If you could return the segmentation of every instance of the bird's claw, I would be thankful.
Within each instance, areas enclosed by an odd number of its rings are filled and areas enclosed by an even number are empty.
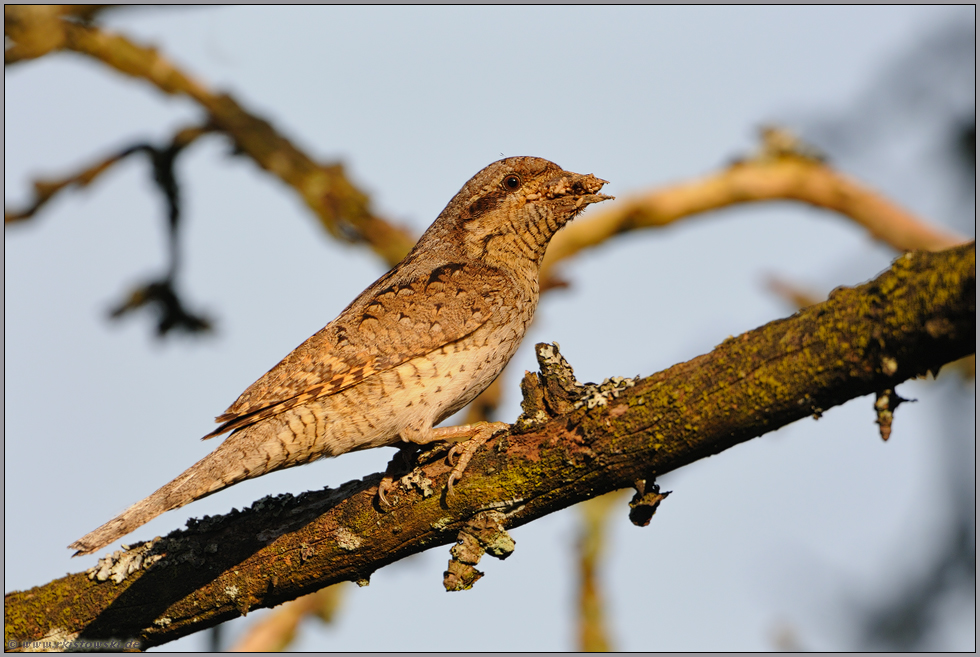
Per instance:
[[[463,450],[459,449],[466,443],[454,443],[450,448],[447,453],[446,459],[449,465],[455,467],[456,465],[456,459],[458,452]]]
[[[499,422],[475,424],[473,436],[467,441],[455,444],[449,451],[446,459],[453,468],[449,475],[446,487],[447,498],[453,494],[454,483],[460,481],[468,464],[477,450],[498,432],[510,429],[508,424]],[[453,461],[458,455],[458,462]]]
[[[382,505],[388,507],[394,506],[394,504],[390,503],[387,498],[386,493],[389,493],[397,488],[397,485],[394,479],[386,473],[379,484],[377,496]]]

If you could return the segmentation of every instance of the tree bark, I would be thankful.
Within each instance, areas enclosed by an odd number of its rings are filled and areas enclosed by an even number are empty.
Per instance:
[[[189,528],[119,553],[104,563],[103,578],[114,568],[119,583],[79,572],[26,591],[5,595],[5,638],[8,648],[24,647],[26,641],[138,640],[141,648],[162,644],[262,607],[270,607],[341,581],[365,582],[379,568],[425,549],[455,542],[460,535],[474,536],[495,523],[507,529],[616,489],[637,487],[632,516],[643,525],[643,506],[653,509],[662,498],[652,485],[655,477],[856,397],[893,389],[896,384],[975,352],[975,243],[935,253],[909,253],[898,258],[890,269],[866,285],[835,290],[827,301],[723,342],[711,352],[632,383],[591,388],[587,400],[544,344],[537,350],[545,374],[529,374],[523,383],[525,415],[508,432],[489,441],[476,455],[451,498],[442,490],[450,467],[437,455],[424,456],[391,509],[380,509],[375,499],[380,473],[342,485],[339,489],[265,498],[244,511],[188,523]]]

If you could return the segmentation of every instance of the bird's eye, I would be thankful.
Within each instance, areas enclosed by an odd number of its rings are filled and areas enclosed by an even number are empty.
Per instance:
[[[521,179],[518,175],[514,174],[509,174],[503,179],[502,184],[504,188],[510,191],[514,191],[520,188],[522,183]]]

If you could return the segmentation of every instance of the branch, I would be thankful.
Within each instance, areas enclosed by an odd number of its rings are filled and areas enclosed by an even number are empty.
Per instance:
[[[578,627],[578,649],[582,652],[610,652],[615,651],[606,619],[606,607],[600,587],[602,579],[598,573],[606,546],[607,533],[606,527],[612,514],[621,509],[625,491],[597,497],[580,504],[581,527],[577,542],[579,570]]]
[[[40,57],[52,51],[63,48],[66,40],[65,29],[66,21],[60,19],[69,18],[84,21],[92,20],[99,13],[113,5],[4,5],[5,66]]]
[[[739,204],[779,200],[797,201],[836,212],[847,217],[867,229],[873,237],[886,243],[899,251],[920,250],[935,251],[966,243],[969,239],[932,225],[814,158],[788,149],[772,150],[767,142],[761,154],[751,159],[738,162],[719,172],[699,180],[654,190],[629,198],[604,210],[597,210],[588,217],[571,223],[554,237],[547,252],[542,272],[542,281],[548,280],[547,272],[558,262],[602,243],[618,234],[642,228],[662,227],[689,216]]]
[[[636,486],[641,493],[660,475],[856,397],[887,389],[975,351],[975,244],[936,253],[909,253],[897,259],[890,270],[863,286],[837,289],[827,301],[724,342],[711,352],[641,380],[619,393],[595,396],[579,410],[560,398],[568,385],[550,376],[528,374],[523,382],[525,414],[507,435],[497,437],[478,452],[452,498],[436,494],[451,468],[430,454],[402,484],[410,487],[392,509],[382,514],[374,503],[380,473],[324,491],[264,498],[245,511],[188,523],[190,527],[100,561],[103,582],[79,572],[27,591],[5,595],[5,637],[6,641],[137,639],[144,648],[165,643],[262,607],[270,607],[344,580],[365,584],[374,571],[411,554],[456,541],[458,535],[492,512],[504,528],[515,527],[609,491]],[[644,499],[655,505],[663,496],[647,494],[634,498],[632,517],[642,525]],[[539,360],[547,371],[553,366],[544,349],[539,344]]]
[[[331,234],[349,241],[364,241],[390,265],[398,263],[416,242],[405,229],[393,225],[370,212],[367,196],[348,181],[341,164],[320,165],[275,130],[270,123],[249,113],[229,95],[212,93],[204,85],[185,74],[154,49],[138,45],[121,36],[89,26],[66,24],[67,48],[93,57],[123,73],[147,80],[166,93],[186,95],[199,103],[209,113],[211,124],[231,137],[240,151],[297,191]]]
[[[183,94],[195,100],[208,112],[215,127],[231,136],[240,150],[299,192],[334,237],[368,243],[390,266],[398,263],[416,241],[411,234],[370,213],[367,196],[348,181],[340,164],[320,166],[265,121],[247,112],[231,96],[212,93],[202,84],[188,76],[152,48],[140,46],[122,36],[61,18],[73,11],[84,18],[104,6],[78,11],[55,7],[37,9],[5,8],[5,33],[15,45],[6,51],[7,58],[20,57],[14,49],[36,50],[35,57],[55,49],[68,49],[91,56],[123,73],[149,81],[167,94]],[[699,181],[650,192],[570,225],[555,237],[547,253],[541,278],[544,288],[552,287],[550,268],[559,261],[621,233],[637,228],[667,225],[684,217],[739,203],[772,200],[796,200],[839,212],[863,225],[875,236],[901,251],[916,249],[937,250],[966,242],[965,238],[932,226],[826,166],[792,135],[778,128],[764,128],[762,154],[733,165],[724,171]]]
[[[35,199],[22,210],[5,210],[4,224],[15,223],[29,219],[36,213],[58,193],[73,186],[86,187],[114,165],[132,155],[149,153],[152,160],[151,145],[140,143],[126,148],[76,173],[55,180],[39,179],[34,182]],[[168,147],[175,154],[191,144],[212,129],[206,126],[195,126],[182,129],[176,132]]]
[[[59,192],[74,186],[85,187],[117,163],[134,154],[146,155],[151,162],[154,182],[163,195],[167,205],[168,251],[169,263],[165,275],[140,284],[130,291],[126,299],[111,311],[110,317],[117,318],[143,306],[152,306],[158,313],[157,336],[162,336],[174,329],[180,329],[191,333],[204,332],[211,330],[211,322],[204,316],[190,311],[177,292],[176,277],[180,255],[178,232],[180,224],[180,197],[175,165],[178,155],[201,136],[213,130],[208,126],[194,126],[179,130],[168,145],[160,147],[147,143],[134,144],[105,159],[87,167],[78,173],[56,180],[38,180],[34,182],[35,198],[24,210],[5,210],[5,224],[20,222],[30,218]]]
[[[167,94],[184,95],[196,101],[208,112],[210,125],[231,137],[239,151],[297,191],[331,234],[346,241],[366,243],[390,265],[398,263],[415,243],[415,238],[405,229],[394,225],[370,212],[368,197],[350,182],[340,164],[320,165],[275,130],[270,123],[249,113],[229,95],[213,93],[204,85],[183,72],[154,49],[136,44],[124,37],[91,25],[85,25],[62,19],[57,11],[20,11],[15,22],[5,14],[5,33],[9,35],[12,28],[26,45],[35,33],[53,33],[57,36],[34,48],[37,57],[51,50],[70,50],[89,56],[125,74],[146,80]]]

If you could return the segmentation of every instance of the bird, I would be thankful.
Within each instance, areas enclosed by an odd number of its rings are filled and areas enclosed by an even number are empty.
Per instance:
[[[506,157],[482,169],[460,189],[404,259],[358,296],[332,321],[304,342],[249,387],[216,420],[220,425],[204,439],[231,432],[216,449],[169,483],[69,546],[77,556],[96,552],[162,514],[249,478],[349,452],[384,446],[412,449],[437,441],[457,440],[450,455],[460,459],[449,476],[448,489],[460,478],[471,456],[503,423],[434,428],[486,389],[515,353],[530,324],[538,302],[540,267],[548,244],[554,234],[588,206],[614,197],[598,193],[607,182],[590,174],[575,174],[542,157]]]

